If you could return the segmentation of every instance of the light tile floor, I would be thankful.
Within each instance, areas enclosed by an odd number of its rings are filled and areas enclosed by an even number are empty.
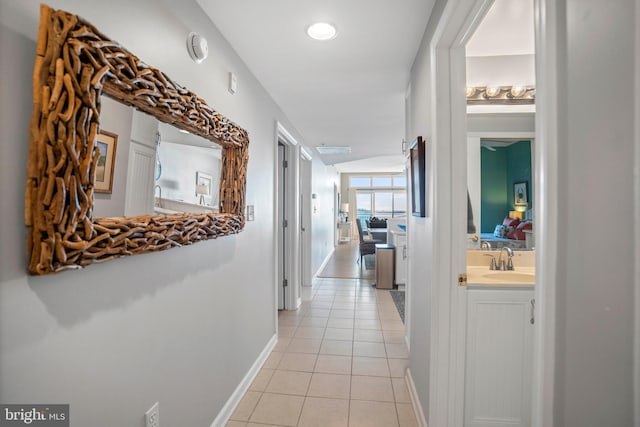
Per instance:
[[[261,426],[296,427],[413,427],[417,425],[404,377],[408,362],[408,354],[404,340],[404,328],[388,291],[374,289],[368,280],[320,278],[316,280],[308,298],[297,311],[279,313],[279,341],[251,386],[232,415],[226,427],[256,427]]]

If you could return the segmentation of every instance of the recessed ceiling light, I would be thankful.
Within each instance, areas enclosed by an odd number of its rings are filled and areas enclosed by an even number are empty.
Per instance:
[[[318,22],[309,26],[307,29],[307,34],[312,38],[318,40],[329,40],[335,38],[337,34],[336,28],[331,24],[322,22]]]
[[[319,153],[324,154],[347,154],[351,152],[351,147],[347,146],[317,146],[316,148]]]

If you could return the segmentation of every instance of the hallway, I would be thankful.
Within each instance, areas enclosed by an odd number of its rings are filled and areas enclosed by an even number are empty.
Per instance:
[[[404,377],[409,360],[404,338],[404,326],[388,291],[375,289],[367,279],[319,278],[315,280],[310,301],[305,301],[297,312],[279,312],[279,339],[277,345],[226,425],[232,427],[280,426],[352,427],[411,427],[417,425]]]

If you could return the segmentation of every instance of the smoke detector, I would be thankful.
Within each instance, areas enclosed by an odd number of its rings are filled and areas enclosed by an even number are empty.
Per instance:
[[[193,61],[198,64],[205,60],[208,55],[208,45],[206,39],[195,32],[191,32],[187,38],[187,48],[189,55]]]

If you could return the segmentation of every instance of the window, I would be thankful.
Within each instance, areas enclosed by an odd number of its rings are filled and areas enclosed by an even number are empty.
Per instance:
[[[406,216],[407,196],[406,192],[401,192],[397,191],[393,193],[393,216]]]
[[[392,177],[390,176],[387,176],[383,177],[372,177],[372,186],[375,187],[391,187],[392,185]]]
[[[359,175],[349,176],[349,181],[350,187],[355,189],[356,202],[356,215],[364,226],[367,220],[373,216],[381,218],[389,218],[401,216],[406,216],[407,209],[406,178],[404,174],[382,174],[369,176]]]
[[[365,190],[356,190],[356,194],[357,216],[360,220],[363,226],[368,219],[372,217],[385,218],[390,218],[402,216],[406,216],[406,190],[383,191]]]
[[[406,188],[406,178],[404,174],[400,175],[389,175],[367,176],[349,176],[349,186],[355,188],[386,188],[384,187],[402,188]]]
[[[406,176],[404,175],[400,175],[398,176],[394,176],[393,179],[393,186],[396,187],[406,187],[407,181]]]
[[[371,187],[371,177],[365,177],[354,176],[350,177],[350,187]]]

